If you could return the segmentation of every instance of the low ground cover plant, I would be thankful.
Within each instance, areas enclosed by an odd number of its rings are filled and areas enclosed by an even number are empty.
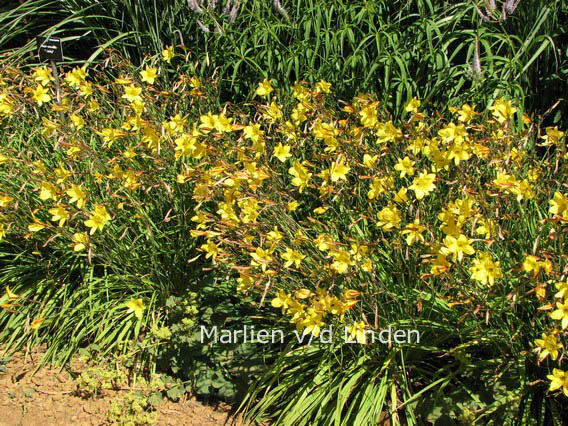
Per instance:
[[[84,343],[95,342],[104,354],[117,350],[130,351],[152,369],[172,340],[173,295],[191,300],[179,316],[178,333],[190,333],[181,324],[199,325],[204,268],[215,277],[206,287],[258,309],[242,317],[222,316],[221,324],[235,325],[253,319],[286,333],[284,347],[274,345],[247,393],[241,407],[249,420],[283,424],[374,424],[385,415],[404,424],[444,421],[466,424],[563,418],[568,394],[568,375],[564,358],[568,320],[566,242],[568,203],[565,134],[559,127],[538,128],[514,99],[499,98],[485,111],[461,102],[439,111],[416,98],[407,100],[403,117],[397,121],[373,94],[359,93],[351,102],[334,100],[332,84],[323,80],[312,86],[302,81],[277,89],[267,78],[257,85],[254,104],[217,106],[208,100],[212,85],[192,75],[176,74],[172,86],[161,86],[160,77],[177,52],[171,47],[139,70],[113,56],[108,60],[121,75],[114,79],[78,66],[65,73],[62,100],[58,101],[48,68],[37,67],[27,74],[13,67],[3,70],[0,89],[1,140],[0,249],[2,305],[0,338],[14,347],[44,341],[50,345],[49,357],[66,359]],[[371,338],[387,327],[418,332],[419,340],[381,342]],[[329,326],[342,331],[326,343],[320,338]],[[168,348],[181,366],[179,340]],[[223,387],[230,374],[213,378]],[[294,340],[294,332],[310,340]]]

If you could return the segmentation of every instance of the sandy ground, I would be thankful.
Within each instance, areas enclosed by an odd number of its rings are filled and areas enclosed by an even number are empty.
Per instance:
[[[77,385],[68,371],[52,367],[44,367],[32,376],[32,372],[41,356],[41,349],[37,349],[28,354],[18,353],[12,356],[6,367],[6,372],[0,372],[0,426],[99,425],[109,425],[105,414],[111,401],[127,390],[107,391],[100,397],[83,398],[77,395]],[[222,405],[214,407],[202,403],[192,398],[187,398],[176,403],[168,401],[157,407],[159,418],[158,425],[211,426],[232,424],[228,406]],[[80,371],[81,361],[73,362],[72,372]],[[3,351],[0,351],[0,358],[4,358]]]

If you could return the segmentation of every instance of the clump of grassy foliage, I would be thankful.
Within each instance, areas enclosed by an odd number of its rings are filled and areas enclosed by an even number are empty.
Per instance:
[[[158,77],[154,83],[141,83],[140,75],[125,62],[109,57],[109,63],[125,77],[118,82],[106,79],[104,70],[100,70],[96,83],[91,81],[86,71],[76,67],[64,77],[61,102],[57,102],[51,70],[39,66],[34,75],[26,75],[15,68],[4,68],[2,75],[2,183],[1,282],[21,297],[3,311],[1,337],[16,348],[26,343],[49,342],[48,359],[61,358],[66,361],[84,341],[92,341],[104,349],[103,354],[116,349],[127,350],[129,340],[151,337],[150,328],[167,323],[166,299],[198,287],[201,279],[196,273],[195,242],[188,232],[194,202],[189,186],[180,178],[189,171],[176,157],[176,151],[165,148],[180,131],[187,131],[188,114],[198,115],[208,103],[206,89],[197,87],[200,80],[181,75],[175,90],[164,90]],[[133,104],[122,97],[124,89],[146,84],[144,92]]]
[[[332,343],[292,342],[282,356],[258,381],[242,407],[251,420],[272,420],[279,424],[375,424],[384,412],[406,424],[420,424],[447,416],[463,423],[509,419],[561,418],[567,385],[562,359],[566,336],[566,234],[568,199],[561,176],[566,175],[564,132],[552,126],[535,133],[534,123],[509,100],[499,98],[486,112],[468,104],[445,111],[424,110],[417,98],[406,104],[406,117],[397,123],[374,96],[362,93],[350,103],[337,104],[327,97],[332,85],[322,80],[313,89],[298,81],[280,103],[267,79],[257,87],[260,115],[233,119],[221,114],[202,115],[200,127],[208,138],[222,137],[223,149],[196,178],[195,196],[199,198],[194,234],[205,237],[201,249],[225,274],[238,274],[239,290],[281,310],[283,327],[317,339],[326,327],[343,330],[361,345],[347,344],[341,333]],[[369,330],[377,333],[387,327],[419,330],[420,342],[382,344],[366,336]],[[242,127],[242,136],[231,136]]]
[[[259,102],[243,107],[227,104],[220,110],[208,100],[207,86],[195,76],[173,73],[172,86],[162,87],[160,80],[175,52],[164,50],[164,61],[138,71],[114,57],[109,60],[121,76],[107,81],[102,73],[94,83],[83,68],[67,71],[61,101],[57,102],[48,68],[37,67],[31,75],[14,68],[3,71],[0,100],[2,123],[0,240],[3,287],[0,338],[15,347],[40,342],[49,343],[48,358],[68,359],[82,343],[97,343],[103,355],[121,349],[154,366],[164,346],[173,337],[165,325],[173,311],[171,294],[184,295],[194,302],[206,277],[198,274],[203,258],[211,260],[216,279],[208,290],[263,306],[262,321],[279,316],[276,326],[288,331],[287,346],[268,370],[260,371],[242,406],[250,420],[270,419],[280,424],[374,424],[384,415],[411,425],[446,417],[466,423],[518,419],[562,418],[568,385],[563,356],[567,330],[566,235],[568,201],[564,181],[567,154],[564,132],[556,127],[538,129],[512,100],[498,98],[486,112],[469,103],[438,111],[414,98],[405,105],[403,120],[394,120],[374,94],[361,93],[349,103],[332,98],[333,85],[323,80],[312,87],[300,81],[278,94],[267,78],[254,90]],[[366,336],[387,326],[420,331],[420,342],[380,344]],[[347,344],[340,333],[331,343],[318,344],[323,329],[329,326],[346,331],[357,344]],[[195,325],[198,311],[182,308],[181,318]],[[185,367],[176,344],[169,346],[177,367]],[[309,338],[311,344],[293,339],[293,331]],[[228,315],[221,323],[238,323]]]
[[[207,146],[203,143],[190,161],[181,155],[196,130],[192,123],[216,105],[215,82],[180,73],[168,65],[172,58],[164,54],[163,60],[139,70],[120,57],[109,57],[105,66],[92,69],[74,67],[62,75],[61,101],[57,101],[54,78],[46,66],[37,66],[30,74],[8,66],[1,75],[0,110],[2,122],[0,237],[0,282],[5,290],[2,300],[0,339],[13,351],[28,345],[47,343],[48,349],[42,361],[66,362],[87,344],[101,358],[118,352],[128,354],[128,365],[135,373],[159,370],[180,378],[195,394],[233,401],[247,387],[251,371],[263,368],[263,353],[238,345],[220,347],[200,344],[199,325],[222,325],[251,321],[248,316],[260,312],[249,301],[235,296],[236,282],[201,271],[202,261],[196,249],[197,240],[190,235],[196,203],[191,180],[196,168],[207,161]],[[107,74],[107,66],[120,74],[118,79]]]

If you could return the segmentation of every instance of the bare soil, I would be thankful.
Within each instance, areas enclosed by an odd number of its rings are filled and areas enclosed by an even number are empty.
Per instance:
[[[128,389],[117,391],[105,391],[103,396],[85,398],[78,395],[77,384],[70,374],[80,372],[84,364],[79,360],[73,362],[70,371],[48,366],[40,369],[34,376],[32,373],[41,357],[43,350],[39,348],[26,353],[22,352],[13,355],[6,366],[6,372],[0,372],[0,426],[10,426],[109,425],[106,415],[110,402]],[[167,401],[158,406],[159,420],[157,425],[209,426],[228,425],[232,423],[229,406],[223,404],[215,406],[206,405],[193,398],[186,398],[178,402]]]

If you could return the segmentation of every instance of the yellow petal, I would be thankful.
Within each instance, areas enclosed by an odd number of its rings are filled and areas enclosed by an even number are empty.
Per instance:
[[[144,306],[142,299],[131,299],[131,300],[125,303],[125,307],[129,308],[128,309],[128,313],[133,312],[138,319],[141,319],[145,307]]]
[[[32,321],[31,325],[30,325],[32,329],[38,329],[41,325],[44,322],[45,318],[39,318],[33,321]]]
[[[20,298],[20,296],[12,292],[9,287],[6,287],[6,293],[8,297],[8,300],[11,301],[16,300]]]

